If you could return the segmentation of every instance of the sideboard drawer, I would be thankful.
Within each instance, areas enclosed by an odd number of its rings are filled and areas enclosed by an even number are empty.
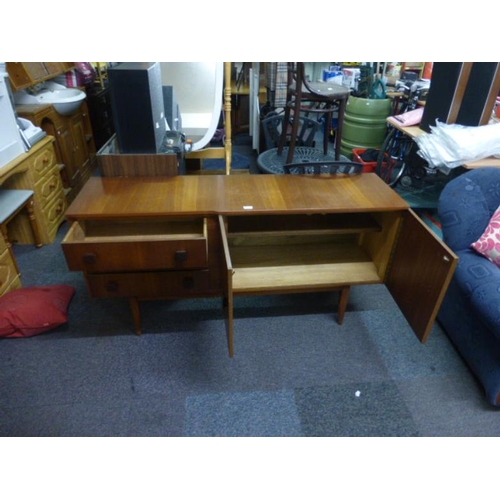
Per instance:
[[[69,269],[90,272],[108,272],[177,269],[190,269],[205,268],[207,264],[207,240],[206,221],[203,217],[194,219],[163,220],[91,221],[74,222],[62,244]]]
[[[156,298],[175,298],[205,295],[209,292],[209,273],[206,269],[199,271],[172,271],[137,273],[113,273],[87,274],[87,283],[92,297],[101,298],[121,297]]]

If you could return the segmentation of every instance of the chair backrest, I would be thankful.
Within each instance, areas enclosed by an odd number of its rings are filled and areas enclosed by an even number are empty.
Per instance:
[[[347,175],[355,175],[363,173],[364,164],[360,163],[347,161],[315,161],[313,162],[303,162],[284,165],[283,169],[285,174],[306,174],[319,175],[323,174],[336,175],[340,174]]]
[[[284,114],[271,114],[261,121],[266,144],[266,149],[271,149],[277,147],[283,130]],[[296,141],[296,146],[314,147],[316,133],[320,131],[321,127],[321,123],[316,120],[301,116],[299,120],[299,129]]]

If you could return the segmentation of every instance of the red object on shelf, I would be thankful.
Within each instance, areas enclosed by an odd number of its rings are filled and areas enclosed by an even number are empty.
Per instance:
[[[376,169],[377,163],[376,161],[372,162],[367,162],[362,159],[361,156],[366,150],[367,149],[353,149],[353,161],[364,164],[363,171],[363,173],[374,173]]]

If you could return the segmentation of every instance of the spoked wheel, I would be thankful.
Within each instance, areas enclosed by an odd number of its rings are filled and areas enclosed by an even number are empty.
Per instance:
[[[393,128],[386,137],[379,153],[377,161],[376,173],[380,177],[390,186],[396,185],[405,171],[405,158],[412,146],[412,139],[396,129]]]

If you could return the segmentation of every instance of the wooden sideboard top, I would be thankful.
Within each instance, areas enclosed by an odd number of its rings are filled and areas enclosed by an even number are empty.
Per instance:
[[[287,175],[268,175],[230,176],[225,175],[127,178],[119,177],[91,177],[66,212],[67,219],[94,219],[124,217],[148,217],[170,215],[206,215],[215,214],[230,215],[278,213],[321,213],[405,210],[409,205],[375,174],[364,174],[350,177],[322,177]]]

